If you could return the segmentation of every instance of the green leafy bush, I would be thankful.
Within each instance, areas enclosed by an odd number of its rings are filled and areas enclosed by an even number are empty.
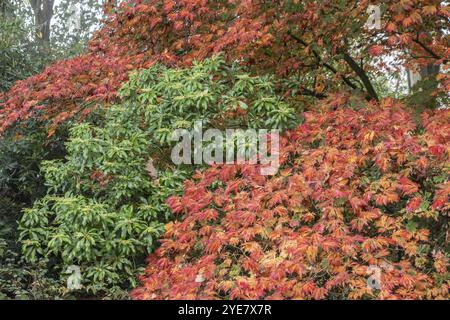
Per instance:
[[[284,128],[295,124],[295,110],[275,94],[275,86],[271,79],[264,77],[251,77],[236,66],[227,66],[219,56],[187,69],[173,70],[159,65],[132,75],[130,81],[121,89],[122,103],[100,112],[96,125],[85,123],[74,126],[70,131],[70,136],[66,146],[68,154],[64,161],[49,161],[43,163],[43,171],[49,191],[48,195],[37,201],[31,209],[25,210],[20,226],[23,249],[27,261],[36,262],[43,257],[57,260],[58,272],[63,272],[73,265],[80,267],[82,275],[83,292],[97,295],[114,296],[122,290],[135,286],[136,275],[141,272],[145,257],[154,249],[157,239],[164,233],[164,225],[172,218],[166,203],[167,198],[182,192],[182,183],[192,172],[192,168],[176,167],[170,162],[171,134],[177,128],[191,128],[196,121],[202,121],[205,127],[273,127]],[[61,285],[66,281],[67,275],[61,274]]]
[[[40,165],[43,160],[56,159],[62,157],[64,153],[62,143],[63,135],[60,133],[49,139],[46,133],[37,122],[27,121],[26,126],[13,128],[0,138],[0,238],[4,238],[9,243],[9,248],[13,249],[17,240],[16,229],[17,220],[20,218],[22,209],[29,206],[36,200],[46,194],[46,188],[40,170]]]
[[[145,127],[155,134],[154,142],[164,145],[170,141],[170,134],[173,130],[181,128],[193,128],[195,121],[203,121],[204,127],[225,128],[231,128],[235,126],[242,128],[277,128],[282,129],[294,127],[298,122],[300,110],[297,110],[276,93],[276,80],[269,76],[262,76],[254,77],[244,72],[238,64],[227,65],[219,55],[199,63],[194,63],[193,68],[183,69],[168,69],[159,65],[132,75],[130,81],[121,88],[120,95],[127,98],[127,107],[137,104],[145,107],[142,111],[145,115]]]
[[[0,138],[0,299],[10,298],[31,299],[47,299],[59,297],[59,293],[51,289],[55,281],[49,273],[44,269],[45,263],[42,262],[36,265],[26,263],[20,253],[20,246],[18,242],[19,235],[17,229],[18,221],[22,215],[22,209],[28,207],[37,199],[45,195],[46,189],[40,169],[40,164],[44,160],[61,158],[64,153],[61,142],[65,135],[61,132],[49,138],[39,122],[29,121],[23,125],[12,128]]]

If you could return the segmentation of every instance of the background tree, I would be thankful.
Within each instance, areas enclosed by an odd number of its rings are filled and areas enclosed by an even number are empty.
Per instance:
[[[4,15],[7,12],[8,6],[9,5],[7,0],[1,0],[0,3],[0,13]]]
[[[33,42],[29,37],[26,20],[22,17],[22,8],[14,1],[7,1],[3,0],[0,15],[0,91],[4,91],[10,88],[15,81],[28,77],[41,70],[43,62],[35,56],[39,56],[37,50]]]
[[[56,51],[60,53],[65,57],[69,57],[81,53],[86,49],[86,45],[93,32],[99,28],[101,19],[103,18],[102,3],[105,1],[87,0],[62,0],[55,5],[54,23],[52,26],[52,45]]]
[[[51,24],[54,13],[54,0],[29,0],[32,9],[34,14],[35,34],[37,41],[41,44],[45,46],[49,46],[50,41],[51,29]]]

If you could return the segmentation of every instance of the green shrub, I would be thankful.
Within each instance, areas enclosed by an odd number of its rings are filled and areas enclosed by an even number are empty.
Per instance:
[[[31,205],[36,200],[42,197],[46,193],[46,189],[40,169],[41,161],[60,158],[65,154],[62,145],[63,134],[59,133],[49,138],[38,122],[29,121],[22,126],[13,128],[0,138],[0,237],[8,240],[9,248],[13,249],[18,236],[16,234],[17,220],[20,219],[22,209]]]
[[[50,138],[38,122],[28,121],[22,125],[11,129],[0,138],[0,299],[10,298],[31,299],[47,299],[59,297],[59,293],[51,289],[55,281],[44,268],[46,264],[42,262],[36,265],[26,263],[20,253],[20,246],[18,242],[19,235],[17,229],[17,222],[21,217],[23,208],[29,207],[37,199],[46,194],[46,188],[40,170],[40,164],[44,160],[61,158],[64,153],[61,142],[64,136],[61,132]]]
[[[66,145],[68,155],[64,161],[49,161],[43,163],[43,171],[50,194],[35,202],[33,208],[25,210],[20,226],[23,251],[27,260],[34,263],[43,257],[56,259],[60,273],[73,265],[80,267],[82,275],[83,293],[102,295],[109,297],[136,285],[135,280],[142,269],[145,257],[155,248],[156,241],[164,231],[164,224],[173,219],[165,202],[169,196],[179,194],[182,190],[182,183],[192,172],[192,168],[176,167],[170,162],[171,136],[172,131],[179,128],[191,128],[196,121],[202,121],[205,127],[273,127],[284,128],[295,124],[295,110],[276,95],[273,80],[263,77],[251,77],[235,66],[227,66],[219,56],[187,69],[175,70],[165,68],[159,65],[132,75],[129,82],[121,89],[122,103],[110,108],[97,121],[101,124],[82,123],[71,128],[69,140]],[[66,281],[67,275],[61,274],[61,285]],[[230,117],[236,110],[240,114],[235,117]]]

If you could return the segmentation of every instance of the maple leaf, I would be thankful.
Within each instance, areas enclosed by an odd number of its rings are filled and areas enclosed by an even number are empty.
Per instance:
[[[422,202],[422,198],[420,196],[416,196],[418,197],[415,197],[408,202],[406,208],[408,212],[413,212],[417,210],[420,206]]]
[[[427,5],[429,6],[424,6],[422,10],[425,15],[432,15],[437,13],[437,11],[438,11],[436,6],[432,5]]]
[[[398,188],[404,193],[402,194],[409,195],[418,192],[419,189],[418,185],[407,178],[405,177],[401,177],[399,180]]]
[[[444,146],[440,145],[437,145],[429,147],[429,151],[435,156],[441,156],[445,153],[445,149]]]
[[[375,45],[371,46],[368,50],[369,54],[373,56],[378,56],[382,54],[384,50],[382,46],[378,45]]]
[[[397,25],[395,23],[391,22],[387,23],[386,27],[386,31],[390,32],[391,33],[397,30]]]

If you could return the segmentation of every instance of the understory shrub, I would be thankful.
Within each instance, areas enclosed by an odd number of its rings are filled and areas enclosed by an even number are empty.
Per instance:
[[[360,107],[350,108],[346,96],[334,95],[315,111],[305,112],[305,123],[286,134],[282,142],[281,158],[282,168],[275,177],[261,176],[257,167],[249,165],[230,165],[214,166],[195,175],[193,180],[186,182],[183,196],[172,196],[167,202],[181,220],[169,223],[161,245],[149,258],[145,276],[141,277],[142,285],[130,294],[136,299],[448,299],[449,280],[448,263],[449,193],[450,110],[423,113],[420,125],[416,125],[407,109],[393,99],[384,100],[381,104],[360,103]],[[379,268],[381,276],[378,286],[367,286],[374,268]]]
[[[7,241],[0,239],[0,300],[15,299],[26,300],[30,299],[35,300],[40,300],[57,299],[62,297],[63,293],[59,289],[58,281],[48,274],[47,265],[45,260],[37,264],[32,265],[26,262],[19,252],[13,249]]]
[[[154,249],[157,239],[164,233],[164,226],[172,216],[166,204],[167,197],[182,192],[182,182],[192,173],[192,168],[174,166],[170,160],[170,151],[175,142],[170,140],[173,130],[181,128],[191,129],[196,121],[202,121],[205,128],[235,126],[242,128],[253,127],[285,128],[296,124],[296,110],[275,94],[274,80],[267,77],[252,77],[244,72],[236,65],[227,66],[220,57],[215,57],[186,69],[168,69],[159,65],[133,74],[121,90],[122,103],[108,108],[96,121],[96,125],[88,122],[73,126],[66,146],[68,154],[64,161],[51,161],[43,163],[43,171],[49,191],[48,195],[37,201],[32,208],[26,210],[20,224],[22,248],[28,262],[36,262],[43,258],[56,260],[54,268],[61,274],[61,286],[69,276],[63,273],[72,268],[81,268],[82,288],[78,293],[109,297],[123,294],[123,290],[136,285],[137,275],[141,272],[145,257]]]
[[[35,265],[26,262],[20,253],[21,249],[18,241],[19,235],[17,228],[23,209],[32,205],[34,201],[46,194],[46,188],[40,170],[40,164],[44,160],[63,158],[64,152],[62,141],[64,137],[63,128],[50,138],[39,121],[28,121],[11,128],[0,137],[0,299],[41,299],[56,298],[60,295],[53,289],[54,279],[45,269],[43,263]]]
[[[0,202],[5,201],[4,205],[0,205],[0,221],[8,217],[15,221],[20,214],[20,207],[32,205],[33,201],[41,197],[46,193],[46,188],[40,170],[41,161],[62,158],[65,152],[63,145],[64,133],[63,128],[51,138],[47,137],[47,132],[43,128],[42,123],[37,121],[27,121],[20,126],[12,127],[0,137]],[[12,202],[12,206],[6,204],[8,201]]]

